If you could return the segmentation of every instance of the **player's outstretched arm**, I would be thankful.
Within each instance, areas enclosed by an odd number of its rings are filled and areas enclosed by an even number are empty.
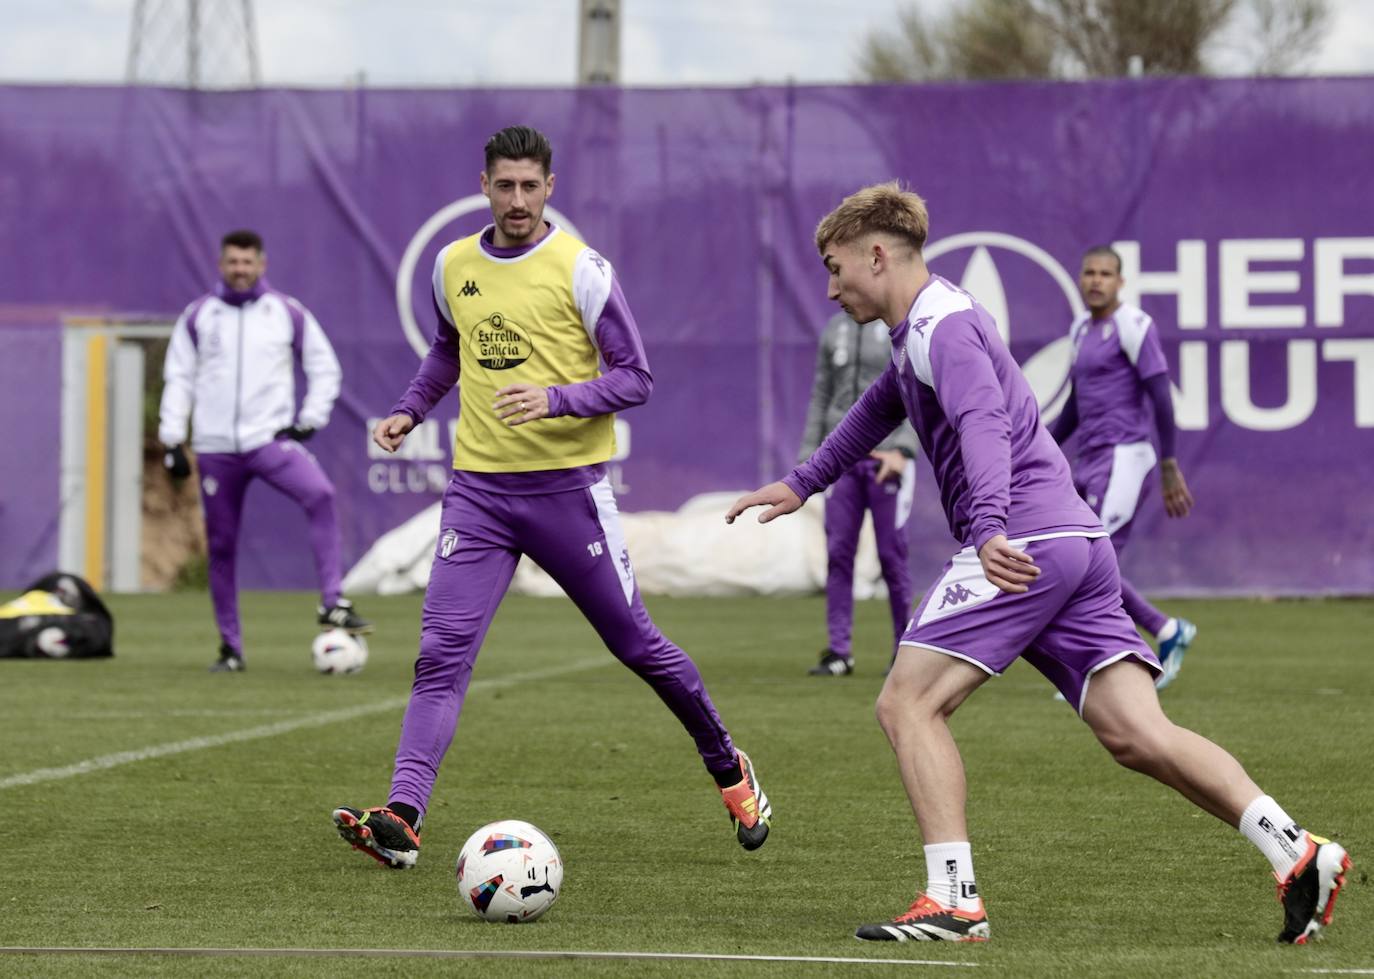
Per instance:
[[[396,413],[378,422],[372,433],[373,440],[381,447],[387,451],[393,453],[400,447],[409,431],[413,428],[415,423],[409,414],[402,413]]]
[[[767,485],[738,499],[729,510],[725,518],[728,525],[746,510],[756,506],[766,506],[770,508],[758,516],[758,523],[767,523],[779,516],[794,512],[802,506],[803,501],[793,490],[784,483],[779,481]]]
[[[1176,518],[1187,517],[1195,501],[1189,490],[1176,458],[1166,457],[1161,461],[1160,468],[1163,495],[1166,511],[1169,517]]]

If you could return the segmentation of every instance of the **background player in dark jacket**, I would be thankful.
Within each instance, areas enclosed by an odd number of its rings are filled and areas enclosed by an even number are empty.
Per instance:
[[[893,625],[894,645],[904,630],[911,610],[912,589],[908,558],[907,524],[914,492],[916,434],[905,421],[864,458],[826,490],[824,518],[828,558],[826,592],[828,643],[810,674],[821,676],[844,676],[853,672],[852,634],[854,565],[865,512],[871,512],[881,573],[887,586]],[[818,351],[815,375],[799,459],[805,461],[891,361],[891,343],[887,326],[879,320],[861,325],[842,312],[831,319],[822,334]]]

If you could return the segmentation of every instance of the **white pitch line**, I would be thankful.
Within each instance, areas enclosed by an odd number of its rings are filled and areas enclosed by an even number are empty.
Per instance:
[[[228,948],[0,947],[0,954],[111,955],[161,955],[191,957],[331,957],[339,956],[389,958],[476,959],[561,959],[779,962],[813,964],[890,965],[952,967],[979,967],[979,963],[956,961],[878,958],[692,953],[585,951],[557,950],[438,950],[416,949]]]
[[[75,777],[138,762],[276,736],[302,729],[323,726],[404,707],[410,698],[406,695],[347,708],[315,713],[293,719],[212,736],[200,737],[95,757],[66,766],[42,769],[0,778],[0,790]],[[505,688],[531,680],[539,680],[607,665],[615,661],[607,657],[578,661],[564,666],[472,682],[470,689],[474,691]]]
[[[1346,975],[1374,975],[1374,968],[1351,968],[1347,969],[1337,968],[1311,968],[1299,970],[1287,970],[1291,972],[1309,974]]]
[[[91,720],[125,720],[179,718],[234,718],[290,715],[296,712],[289,708],[245,708],[243,709],[179,709],[75,712],[63,715],[66,720],[84,721]]]

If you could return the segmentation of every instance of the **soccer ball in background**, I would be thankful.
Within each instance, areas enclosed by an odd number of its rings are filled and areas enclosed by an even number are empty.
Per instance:
[[[351,674],[359,672],[367,662],[368,650],[364,640],[359,636],[355,636],[340,628],[335,628],[322,633],[316,637],[312,644],[312,658],[315,668],[322,674]]]
[[[471,835],[461,849],[456,865],[457,885],[462,901],[475,915],[489,922],[522,923],[534,921],[552,906],[559,894],[563,876],[563,863],[555,844],[541,831],[530,823],[518,820],[502,820],[484,826]]]

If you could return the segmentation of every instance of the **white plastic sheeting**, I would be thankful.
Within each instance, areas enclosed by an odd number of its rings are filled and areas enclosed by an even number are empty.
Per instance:
[[[762,526],[757,523],[758,509],[745,514],[732,525],[725,524],[724,513],[744,491],[703,494],[688,500],[678,511],[651,511],[619,514],[640,590],[645,594],[677,596],[794,595],[814,593],[825,586],[826,566],[822,497],[814,497],[799,511]],[[343,586],[348,593],[398,594],[425,588],[435,553],[440,521],[440,504],[435,504],[378,539],[347,575]],[[864,523],[855,570],[855,598],[885,598],[870,522]],[[526,556],[518,564],[511,591],[541,596],[561,596],[561,588]]]

